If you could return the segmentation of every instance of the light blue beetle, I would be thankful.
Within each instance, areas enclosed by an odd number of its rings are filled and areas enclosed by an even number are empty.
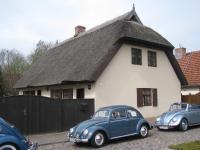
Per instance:
[[[200,125],[200,105],[191,104],[185,103],[175,103],[171,105],[169,111],[162,114],[161,116],[156,119],[155,126],[159,129],[163,129],[178,128],[183,131],[185,131],[187,130],[189,126]]]
[[[77,144],[78,143],[90,143],[95,147],[99,147],[103,146],[106,141],[119,138],[135,135],[139,135],[143,138],[148,136],[148,130],[152,129],[152,127],[143,117],[137,110],[129,106],[119,105],[115,106],[105,107],[98,110],[90,120],[85,121],[70,129],[69,134],[68,136],[70,141]]]

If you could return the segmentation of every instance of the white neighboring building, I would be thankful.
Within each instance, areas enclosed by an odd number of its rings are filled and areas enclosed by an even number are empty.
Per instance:
[[[158,115],[167,110],[170,104],[174,102],[181,101],[181,86],[188,84],[173,54],[174,47],[164,38],[159,34],[150,28],[143,25],[136,13],[134,9],[125,14],[91,29],[87,31],[81,26],[77,26],[75,36],[61,43],[57,46],[49,50],[47,54],[36,62],[23,76],[16,85],[20,95],[37,95],[61,99],[81,98],[86,99],[90,98],[95,99],[95,109],[105,106],[112,105],[123,104],[132,106],[136,108],[146,117],[153,117]]]

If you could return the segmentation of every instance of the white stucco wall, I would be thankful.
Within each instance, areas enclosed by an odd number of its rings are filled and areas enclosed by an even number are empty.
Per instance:
[[[145,117],[152,117],[157,116],[168,109],[171,103],[181,101],[181,87],[180,82],[175,73],[165,53],[162,51],[157,50],[157,67],[148,67],[147,56],[147,51],[148,49],[140,47],[128,45],[123,45],[106,68],[97,81],[95,85],[95,109],[104,106],[120,104],[124,104],[132,106],[137,108],[137,88],[157,88],[158,92],[158,107],[148,106],[143,107],[138,109]],[[138,48],[142,49],[142,65],[132,65],[131,60],[131,48]]]

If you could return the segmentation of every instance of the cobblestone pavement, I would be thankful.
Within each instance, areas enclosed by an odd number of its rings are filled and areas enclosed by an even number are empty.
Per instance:
[[[177,130],[165,131],[158,131],[157,129],[153,129],[150,133],[150,137],[143,139],[141,139],[137,137],[131,137],[123,139],[110,142],[107,144],[102,148],[98,149],[99,150],[126,150],[167,150],[167,147],[172,144],[176,144],[184,142],[196,140],[200,140],[200,126],[191,129],[186,132],[176,131]],[[88,145],[83,145],[77,146],[69,142],[64,142],[55,144],[47,145],[43,145],[39,146],[39,150],[66,150],[93,149]]]

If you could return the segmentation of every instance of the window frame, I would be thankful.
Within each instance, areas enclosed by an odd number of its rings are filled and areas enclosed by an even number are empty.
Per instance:
[[[85,99],[85,88],[80,88],[76,89],[76,98],[79,99]],[[79,91],[84,92],[82,94],[84,95],[79,96],[81,95],[77,92],[81,92]]]
[[[133,109],[128,108],[126,111],[128,119],[129,118],[137,118],[139,116],[137,111]],[[130,111],[135,112],[136,116],[133,116],[129,117],[128,115],[128,111]]]
[[[158,95],[157,88],[137,88],[137,107],[151,106],[156,107],[158,106]],[[150,98],[150,102],[144,102],[149,100],[148,99],[148,98]],[[149,91],[151,93],[148,93]],[[146,92],[147,90],[148,92]]]
[[[142,49],[136,48],[132,48],[131,51],[131,56],[132,64],[135,65],[142,65]]]
[[[63,89],[62,92],[62,99],[73,99],[73,88],[69,88],[67,89]],[[70,92],[72,93],[67,93],[67,96],[71,96],[69,97],[65,97],[66,95],[65,96],[66,93],[64,92]]]
[[[36,91],[34,90],[25,90],[27,91],[23,91],[23,95],[30,96],[36,96]]]
[[[122,120],[126,118],[127,118],[127,113],[125,108],[116,108],[118,109],[114,109],[110,114],[110,119],[113,121],[118,120]],[[113,112],[121,112],[124,111],[125,115],[126,116],[120,117],[122,116],[116,117],[116,118],[112,116]]]
[[[147,54],[148,52],[147,56],[148,58],[147,57],[148,61],[148,66],[151,67],[157,67],[157,53],[154,51],[148,50]]]

